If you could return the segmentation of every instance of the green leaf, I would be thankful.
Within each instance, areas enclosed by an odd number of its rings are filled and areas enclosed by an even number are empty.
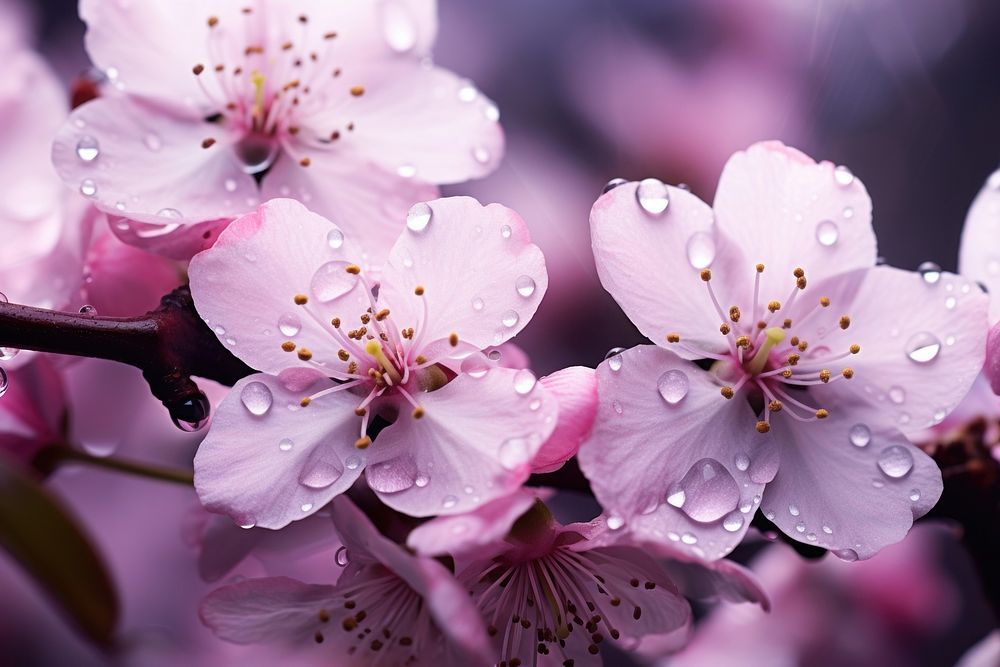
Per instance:
[[[119,613],[119,604],[115,589],[104,563],[91,541],[73,517],[51,493],[0,456],[0,546],[10,554],[86,636],[98,644],[110,646]]]

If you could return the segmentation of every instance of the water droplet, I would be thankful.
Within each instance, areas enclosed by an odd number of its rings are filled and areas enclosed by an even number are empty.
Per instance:
[[[515,284],[516,289],[519,295],[526,298],[532,296],[536,288],[536,283],[530,276],[522,275],[516,279]]]
[[[346,567],[350,562],[349,553],[347,547],[342,546],[337,549],[335,556],[335,561],[338,566],[342,567]]]
[[[279,450],[284,451],[290,451],[294,447],[294,443],[291,439],[285,438],[280,440],[278,444]]]
[[[491,361],[498,361],[502,355],[500,351],[496,349],[488,351],[487,356]]]
[[[280,145],[269,136],[256,132],[245,135],[235,146],[234,151],[239,161],[240,167],[244,173],[252,175],[262,173],[271,167],[279,152]]]
[[[940,281],[942,274],[941,266],[929,261],[925,261],[919,265],[918,270],[924,282],[930,285],[935,285]]]
[[[254,415],[259,416],[266,414],[271,407],[273,402],[273,397],[271,391],[263,382],[253,381],[244,386],[241,392],[241,401],[249,412]]]
[[[845,219],[849,219],[853,218],[855,213],[853,208],[849,206],[845,206],[842,211],[842,215]]]
[[[315,489],[321,489],[329,487],[341,477],[343,471],[335,461],[321,458],[317,458],[306,465],[299,477],[299,482],[304,486]]]
[[[482,355],[472,354],[461,362],[461,372],[468,375],[473,378],[477,379],[485,376],[492,366]]]
[[[18,348],[0,347],[0,361],[8,361],[12,359],[18,355],[20,351]]]
[[[611,348],[606,354],[604,359],[608,361],[609,368],[613,371],[617,372],[621,369],[623,361],[622,354],[626,349],[621,347]]]
[[[335,228],[328,232],[326,237],[328,246],[332,249],[336,250],[341,248],[344,243],[344,234],[339,228]]]
[[[224,182],[224,187],[227,192],[233,192],[237,189],[238,185],[237,181],[231,178],[227,178]]]
[[[280,332],[285,336],[289,337],[297,335],[301,330],[301,321],[296,315],[290,314],[284,314],[279,319],[277,325]]]
[[[838,558],[846,562],[856,562],[859,558],[857,552],[849,548],[844,548],[846,549],[835,550],[831,552]]]
[[[239,524],[239,527],[243,529],[248,530],[254,528],[256,524],[254,524],[256,523],[251,521],[251,522]]]
[[[799,522],[795,524],[795,530],[800,533],[805,532],[806,527],[804,523],[803,522]]]
[[[345,460],[345,467],[350,470],[355,470],[359,468],[362,464],[362,460],[360,456],[354,454],[350,454]]]
[[[80,188],[80,192],[84,195],[88,197],[92,197],[96,195],[97,191],[97,187],[95,182],[91,179],[88,178],[81,181]]]
[[[738,513],[734,513],[727,516],[726,517],[723,522],[723,529],[729,532],[737,532],[744,526],[744,519],[742,515]]]
[[[815,235],[818,242],[822,245],[828,247],[833,245],[839,240],[839,228],[833,221],[827,220],[823,220],[817,224],[815,231]]]
[[[475,147],[472,152],[473,157],[477,163],[482,164],[486,164],[490,161],[491,157],[490,152],[486,148],[482,147]]]
[[[623,178],[615,178],[608,181],[602,190],[602,194],[605,194],[613,189],[625,184],[629,181]]]
[[[836,183],[841,186],[849,186],[854,182],[855,178],[852,172],[845,166],[837,166],[834,170],[834,178]]]
[[[941,345],[937,337],[928,332],[919,332],[912,335],[905,346],[905,350],[908,357],[913,361],[917,363],[928,363],[934,360],[940,351]]]
[[[338,298],[350,292],[358,283],[358,275],[347,271],[347,267],[351,266],[348,262],[340,261],[332,261],[321,265],[313,275],[310,285],[310,289],[314,296],[321,302],[328,302]]]
[[[688,532],[681,535],[681,540],[684,544],[691,545],[696,544],[698,540],[694,534]]]
[[[849,431],[849,440],[851,444],[857,447],[862,448],[867,446],[871,439],[871,430],[864,424],[859,424],[853,425]]]
[[[475,101],[479,94],[474,84],[470,81],[466,80],[462,80],[458,92],[458,97],[460,101],[467,102],[471,102]]]
[[[157,212],[157,216],[164,218],[173,219],[179,219],[183,218],[182,213],[178,210],[174,208],[162,208]]]
[[[534,388],[536,384],[536,377],[529,369],[521,369],[515,373],[513,381],[515,392],[521,395],[525,395],[531,392]]]
[[[822,529],[822,532],[828,535],[832,534],[833,533],[833,529],[827,525],[823,525],[821,529]]]
[[[519,316],[517,312],[513,310],[508,310],[503,313],[501,317],[501,321],[504,326],[508,328],[512,328],[518,324],[519,320]]]
[[[668,490],[666,498],[667,503],[672,506],[678,508],[682,508],[686,500],[686,494],[679,484],[676,484],[671,486]]]
[[[91,162],[99,156],[100,152],[99,143],[94,137],[88,135],[79,139],[76,146],[76,153],[79,159],[85,162]]]
[[[711,522],[719,519],[736,508],[739,501],[739,489],[735,480],[729,472],[720,462],[710,458],[704,458],[694,463],[679,483],[679,487],[684,493],[685,497],[682,509],[691,519],[701,522]]]
[[[907,475],[913,467],[913,458],[909,450],[903,446],[897,445],[893,445],[883,450],[880,455],[878,461],[878,466],[883,473],[889,477],[898,479]]]
[[[380,4],[380,10],[382,34],[389,47],[398,53],[404,53],[413,49],[417,42],[418,37],[416,24],[407,5],[393,0]]]
[[[957,300],[954,296],[950,296],[945,299],[944,304],[946,308],[950,310],[955,308],[957,304]]]
[[[155,152],[159,151],[162,147],[162,141],[158,135],[154,133],[147,133],[145,136],[143,141],[148,150]]]
[[[91,315],[96,316],[98,313],[96,308],[92,305],[87,304],[82,306],[79,310],[80,313],[86,315]]]
[[[512,228],[508,225],[505,224],[501,226],[500,231],[502,238],[507,239],[511,238],[512,234]]]
[[[450,509],[454,507],[458,502],[458,498],[453,495],[448,495],[443,498],[442,503],[442,507],[445,509]]]
[[[0,366],[0,398],[4,395],[9,385],[8,376],[5,370]]]
[[[483,310],[485,304],[482,298],[477,297],[472,300],[471,304],[473,309],[478,312]]]
[[[406,217],[406,225],[409,230],[417,233],[422,232],[427,228],[431,221],[433,214],[431,207],[426,202],[420,202],[411,207]]]
[[[193,432],[203,429],[209,422],[211,405],[204,393],[199,393],[198,395],[185,401],[171,410],[171,418],[175,426],[185,432]]]
[[[909,494],[909,498],[912,502],[916,502],[920,500],[921,494],[918,489],[912,489]]]
[[[612,401],[612,407],[615,412],[619,415],[623,413],[623,408],[620,402],[616,399]]]
[[[624,527],[625,523],[624,518],[614,514],[612,514],[607,517],[606,522],[608,528],[613,531],[616,531]]]
[[[511,437],[504,441],[501,445],[498,452],[500,462],[503,467],[508,470],[517,470],[530,461],[532,452],[526,439],[519,437]]]
[[[750,460],[749,456],[745,453],[740,453],[735,456],[734,462],[736,467],[740,472],[745,471],[749,468],[750,464]]]
[[[380,463],[374,466],[369,466],[366,470],[366,479],[370,488],[376,492],[390,494],[404,491],[414,486],[417,475],[416,463],[410,455],[405,455]]]
[[[400,177],[405,178],[413,178],[417,172],[416,168],[412,165],[408,164],[404,164],[397,167],[397,173]]]
[[[705,232],[700,231],[694,233],[688,240],[686,248],[687,255],[689,262],[694,269],[701,269],[709,267],[715,259],[716,249],[715,243],[711,235]]]
[[[486,119],[495,122],[499,120],[500,116],[500,112],[496,105],[491,102],[484,106],[483,113]]]
[[[676,369],[671,369],[660,375],[657,384],[657,389],[663,400],[672,405],[679,403],[688,393],[690,384],[688,377],[684,372]]]
[[[669,203],[668,192],[666,185],[658,179],[652,178],[648,178],[639,183],[636,190],[636,195],[639,205],[647,212],[654,215],[662,214],[667,208]]]
[[[795,517],[799,516],[801,512],[800,511],[798,507],[794,505],[789,505],[788,510],[790,515],[794,517]]]
[[[898,405],[903,403],[905,399],[905,391],[902,387],[898,386],[892,386],[888,391],[888,395],[890,399],[893,403]]]
[[[806,540],[813,542],[818,540],[816,539],[818,539],[816,534],[811,532],[806,535]]]

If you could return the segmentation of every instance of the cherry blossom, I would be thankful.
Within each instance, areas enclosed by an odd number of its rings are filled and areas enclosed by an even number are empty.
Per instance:
[[[80,0],[80,13],[88,27],[86,43],[90,56],[111,82],[103,96],[78,108],[56,137],[51,154],[62,179],[115,218],[114,230],[125,240],[177,257],[187,257],[212,242],[218,229],[268,198],[294,196],[356,236],[364,236],[374,253],[390,246],[411,203],[437,196],[436,184],[460,182],[492,171],[504,149],[496,107],[468,82],[428,61],[436,29],[436,4],[430,0],[390,0],[343,4],[314,0],[292,3],[264,0],[245,3],[161,0],[131,3]]]
[[[215,246],[191,260],[191,289],[199,313],[233,353],[261,372],[241,380],[219,407],[212,426],[195,459],[195,480],[201,499],[209,510],[229,514],[240,524],[276,528],[309,514],[352,485],[364,471],[368,485],[391,507],[415,516],[462,512],[519,487],[531,471],[532,460],[556,426],[557,398],[529,370],[502,368],[480,350],[506,342],[527,324],[546,290],[547,281],[542,254],[531,242],[525,224],[514,212],[496,204],[484,207],[471,198],[450,198],[415,204],[377,282],[363,267],[365,256],[346,232],[292,200],[274,200],[230,225]],[[374,424],[385,425],[372,442]],[[566,447],[558,444],[554,463]]]
[[[62,442],[65,437],[63,433],[67,403],[62,377],[46,357],[36,356],[31,363],[22,365],[15,370],[6,371],[0,370],[0,457],[14,461],[27,469],[36,454],[45,446]]]
[[[821,163],[780,144],[763,142],[733,156],[723,171],[713,210],[688,192],[650,179],[613,188],[596,202],[591,219],[595,256],[603,285],[655,346],[638,346],[608,359],[598,368],[599,410],[592,436],[580,449],[580,464],[614,527],[673,544],[708,559],[725,555],[738,543],[758,508],[788,536],[833,550],[845,559],[865,558],[904,536],[914,519],[929,511],[941,493],[941,471],[906,436],[941,421],[964,397],[983,364],[987,298],[970,280],[943,272],[913,273],[877,265],[870,201],[861,181],[845,168]]]

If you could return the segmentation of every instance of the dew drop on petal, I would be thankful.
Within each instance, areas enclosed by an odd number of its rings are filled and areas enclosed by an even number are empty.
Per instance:
[[[8,376],[5,370],[0,366],[0,398],[5,394],[9,384]]]
[[[857,552],[849,548],[844,548],[846,549],[835,550],[831,552],[838,558],[846,562],[856,562],[859,558]]]
[[[343,470],[332,461],[323,459],[317,459],[306,465],[299,477],[299,482],[304,486],[315,489],[327,488],[333,484],[341,477]]]
[[[431,208],[426,202],[420,202],[411,207],[406,217],[406,225],[409,230],[417,233],[422,232],[427,228],[431,221],[433,213]]]
[[[536,384],[536,377],[529,369],[521,369],[515,373],[513,381],[515,392],[521,395],[525,395],[531,392],[534,388]]]
[[[912,489],[909,494],[909,498],[912,502],[916,502],[920,500],[921,494],[918,489]]]
[[[95,182],[91,179],[88,178],[81,181],[80,188],[80,192],[84,195],[88,197],[92,197],[96,195],[97,191],[97,187]]]
[[[344,234],[339,228],[335,228],[328,232],[326,237],[328,246],[332,249],[336,250],[342,248],[344,241]]]
[[[290,314],[284,314],[279,319],[277,325],[280,332],[285,336],[296,336],[301,330],[301,321],[296,315]]]
[[[834,179],[837,184],[845,187],[850,185],[854,182],[855,178],[853,174],[847,166],[837,166],[834,170]]]
[[[99,143],[94,137],[88,135],[80,138],[76,146],[76,153],[79,159],[84,162],[91,162],[99,156],[100,152]]]
[[[918,271],[925,283],[929,285],[935,285],[940,281],[942,274],[941,266],[929,261],[919,264]]]
[[[458,502],[458,498],[453,495],[448,495],[443,498],[442,503],[442,507],[445,509],[450,509],[454,507]]]
[[[355,470],[359,468],[362,464],[362,460],[360,456],[353,454],[347,457],[344,462],[347,469],[351,470]]]
[[[508,225],[505,224],[500,227],[500,231],[502,238],[507,239],[511,238],[512,234],[512,228]]]
[[[657,384],[657,389],[663,400],[672,405],[679,403],[688,393],[690,384],[688,377],[684,372],[676,369],[671,369],[660,375]]]
[[[683,489],[677,483],[668,489],[666,500],[668,504],[676,508],[682,508],[686,500],[686,495]]]
[[[733,513],[728,515],[727,515],[723,522],[723,529],[729,532],[737,532],[744,526],[744,519],[742,515],[738,513]]]
[[[413,178],[417,172],[416,168],[412,165],[408,164],[404,164],[397,167],[397,173],[400,177],[405,178]]]
[[[914,362],[923,364],[933,361],[937,356],[941,348],[941,344],[937,337],[928,332],[919,332],[912,335],[907,342],[905,347],[906,355]]]
[[[656,215],[662,214],[667,208],[669,203],[668,192],[666,185],[658,179],[652,178],[648,178],[641,181],[638,185],[636,191],[636,197],[638,202],[642,209],[651,214]]]
[[[799,516],[801,512],[800,511],[798,507],[794,505],[789,505],[788,510],[790,515],[795,517]]]
[[[183,217],[183,214],[178,210],[174,208],[162,208],[157,212],[157,216],[159,217],[171,219],[179,219]]]
[[[690,532],[686,532],[681,536],[681,540],[684,544],[691,545],[696,544],[698,540],[696,536]]]
[[[358,283],[358,276],[345,270],[351,264],[343,261],[331,261],[320,266],[313,275],[310,285],[310,289],[314,296],[321,302],[329,302],[350,292]]]
[[[527,440],[521,437],[512,437],[505,440],[501,445],[498,452],[499,460],[502,466],[508,470],[517,470],[530,461],[532,453]]]
[[[346,546],[341,546],[336,551],[334,559],[337,565],[341,567],[346,567],[350,563],[350,559],[348,550]]]
[[[93,305],[85,304],[79,310],[80,313],[86,315],[98,315],[97,309]]]
[[[477,297],[473,299],[471,303],[473,310],[478,312],[483,310],[485,304],[482,298]]]
[[[414,486],[417,474],[416,465],[410,456],[403,456],[371,466],[366,469],[366,479],[370,488],[376,492],[389,494],[401,492]]]
[[[517,312],[513,310],[509,310],[504,312],[501,316],[501,321],[504,326],[508,328],[512,328],[518,324],[519,320],[519,316]]]
[[[745,471],[749,468],[750,464],[750,460],[749,456],[745,453],[740,453],[735,456],[734,463],[737,470],[741,471]]]
[[[625,350],[625,348],[619,347],[615,347],[608,351],[605,356],[605,360],[607,360],[610,369],[616,372],[620,370],[622,366],[623,360],[622,354]]]
[[[227,178],[224,182],[224,187],[227,192],[235,192],[238,186],[238,184],[236,180],[232,178]]]
[[[901,387],[897,385],[893,385],[888,391],[888,395],[891,401],[895,404],[902,404],[905,400],[905,390]]]
[[[239,524],[239,527],[245,530],[247,530],[251,529],[255,527],[255,522],[249,521],[251,522],[243,523]]]
[[[608,181],[602,190],[602,194],[605,194],[610,191],[618,187],[627,183],[628,181],[623,178],[615,178]]]
[[[913,467],[913,457],[907,448],[899,445],[893,445],[883,450],[879,456],[877,463],[879,468],[886,476],[897,479],[905,476],[910,472]]]
[[[380,5],[381,23],[383,37],[390,48],[398,53],[404,53],[413,49],[417,42],[417,27],[408,7],[396,0],[391,0]]]
[[[272,391],[262,382],[254,381],[245,385],[242,390],[240,395],[242,403],[250,413],[257,416],[261,416],[267,413],[271,407],[273,402]]]
[[[294,446],[294,441],[288,438],[285,438],[279,441],[278,446],[279,450],[284,451],[290,451]]]
[[[480,146],[473,149],[472,151],[472,155],[475,161],[480,164],[486,164],[490,162],[491,156],[490,152],[485,148]]]
[[[515,284],[516,289],[519,295],[526,298],[532,296],[536,288],[536,283],[532,277],[525,275],[521,275],[516,279]]]
[[[147,149],[154,152],[159,151],[162,147],[162,140],[156,133],[149,133],[144,136],[143,142]]]
[[[607,526],[610,530],[615,531],[619,530],[624,527],[625,523],[624,518],[614,514],[612,514],[607,517],[606,522]]]
[[[848,434],[850,443],[855,446],[861,448],[866,447],[869,443],[871,439],[871,432],[868,426],[859,423],[851,427]]]
[[[682,509],[691,519],[701,522],[711,522],[719,519],[736,508],[739,501],[739,489],[735,480],[726,468],[719,462],[711,458],[704,458],[694,463],[678,484],[686,496]]]
[[[706,232],[700,231],[692,234],[687,243],[686,249],[688,260],[692,267],[699,270],[710,266],[715,259],[716,249],[715,243],[711,235]]]
[[[835,222],[828,220],[823,220],[817,224],[815,231],[815,235],[818,242],[822,245],[827,247],[832,246],[839,240],[839,228]]]

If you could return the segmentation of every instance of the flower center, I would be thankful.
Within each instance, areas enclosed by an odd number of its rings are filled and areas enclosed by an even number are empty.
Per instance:
[[[678,333],[667,333],[667,342],[701,358],[714,359],[713,373],[723,382],[719,392],[726,399],[731,399],[743,389],[747,389],[748,397],[758,412],[757,432],[768,433],[772,414],[781,412],[798,421],[813,421],[829,417],[828,409],[801,401],[802,389],[854,377],[854,370],[849,367],[836,368],[836,363],[860,351],[860,346],[853,344],[838,352],[821,343],[827,336],[838,330],[847,330],[851,323],[850,316],[841,314],[834,325],[814,327],[814,318],[821,317],[832,304],[828,297],[822,296],[810,307],[797,303],[798,296],[808,288],[805,273],[800,267],[794,270],[794,286],[784,304],[774,299],[763,304],[760,298],[760,280],[765,268],[763,264],[756,264],[751,317],[745,320],[740,305],[732,305],[725,311],[712,285],[711,269],[703,269],[699,272],[713,306],[721,320],[719,331],[726,339],[729,346],[728,354],[719,354],[701,349],[682,339]],[[817,335],[816,345],[811,347],[805,335]]]

